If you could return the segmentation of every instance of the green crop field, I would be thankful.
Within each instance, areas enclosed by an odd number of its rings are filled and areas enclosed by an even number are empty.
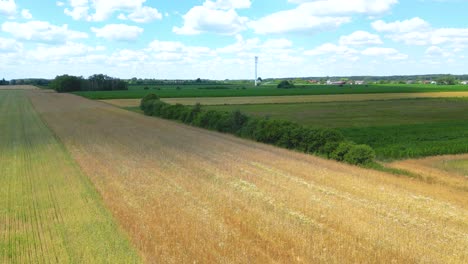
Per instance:
[[[123,91],[98,91],[76,92],[74,93],[92,99],[139,99],[150,93],[154,93],[163,98],[205,97],[223,97],[258,96],[275,96],[298,95],[313,95],[336,94],[357,94],[380,93],[407,93],[430,92],[443,92],[468,91],[468,85],[439,86],[435,85],[375,85],[353,86],[350,85],[341,87],[337,86],[317,85],[296,86],[296,88],[290,89],[279,89],[274,86],[267,85],[258,87],[225,84],[227,85],[208,85],[204,86],[196,85],[187,85],[175,86],[148,86],[147,90],[144,89],[145,86],[130,86],[129,90]]]
[[[0,233],[0,263],[140,263],[138,255],[131,246],[126,236],[121,232],[109,211],[105,208],[100,196],[65,149],[35,111],[28,98],[25,91],[0,91]]]
[[[159,90],[157,89],[169,90],[173,89],[176,90],[193,89],[212,90],[216,90],[231,89],[254,88],[254,85],[252,83],[248,84],[228,83],[217,83],[215,84],[184,84],[178,85],[174,84],[154,85],[129,85],[129,90]]]
[[[369,101],[357,102],[340,102],[289,104],[239,105],[203,106],[209,109],[232,111],[237,109],[248,114],[292,121],[315,127],[329,127],[338,128],[348,138],[356,142],[371,145],[376,151],[379,159],[399,159],[446,154],[468,153],[468,101],[464,99],[405,99],[403,100]]]

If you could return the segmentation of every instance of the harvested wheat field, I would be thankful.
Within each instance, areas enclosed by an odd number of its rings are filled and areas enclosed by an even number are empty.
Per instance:
[[[167,103],[173,104],[194,105],[197,103],[204,105],[230,105],[253,104],[267,104],[290,103],[332,102],[349,101],[389,100],[400,99],[431,98],[445,98],[468,97],[468,92],[428,92],[426,93],[397,93],[375,94],[369,94],[323,95],[282,96],[264,96],[242,97],[212,97],[190,98],[162,98],[161,100]],[[140,99],[111,99],[109,100],[100,100],[102,101],[120,107],[134,107],[139,106]]]
[[[30,103],[24,91],[13,91],[0,91],[0,244],[0,263],[139,263],[139,257],[129,243],[129,239],[117,225],[109,211],[105,208],[102,200],[87,177],[83,174],[63,146],[40,118]]]
[[[387,164],[389,167],[406,170],[411,172],[427,181],[440,183],[441,182],[446,185],[451,185],[451,186],[468,192],[468,154],[462,154],[460,155],[446,155],[429,157],[425,158],[397,161]]]
[[[395,176],[345,165],[311,156],[253,142],[127,111],[105,104],[66,94],[56,94],[31,91],[29,95],[34,105],[95,185],[106,204],[148,263],[468,263],[468,193],[449,184],[431,184],[424,181]]]
[[[0,86],[0,90],[37,90],[38,88],[34,86],[30,85],[6,85],[4,86]]]

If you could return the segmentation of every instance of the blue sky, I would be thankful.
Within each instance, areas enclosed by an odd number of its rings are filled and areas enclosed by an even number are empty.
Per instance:
[[[425,74],[434,73],[466,74],[468,54],[468,0],[251,0],[183,0],[178,1],[134,0],[68,0],[54,1],[0,0],[0,78],[10,79],[32,77],[52,78],[61,74],[88,76],[95,73],[102,73],[121,78],[193,79],[197,77],[211,79],[244,79],[253,77],[254,56],[260,56],[259,75],[264,78],[275,77]]]

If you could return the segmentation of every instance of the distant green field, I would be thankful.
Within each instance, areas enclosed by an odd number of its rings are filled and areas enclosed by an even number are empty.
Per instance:
[[[373,147],[377,154],[379,159],[401,159],[450,154],[468,153],[468,123],[466,122],[446,122],[409,125],[400,125],[362,128],[344,128],[340,129],[343,133],[347,137],[357,142],[367,144]]]
[[[445,86],[429,85],[382,85],[342,86],[312,85],[298,86],[292,89],[279,89],[274,86],[265,85],[265,86],[256,87],[245,85],[233,85],[221,84],[219,85],[200,85],[160,86],[154,85],[145,90],[143,86],[132,86],[126,91],[103,91],[81,92],[76,92],[76,94],[92,99],[138,99],[150,93],[154,93],[163,98],[203,97],[266,96],[306,95],[343,94],[391,93],[407,93],[432,92],[468,91],[468,85]]]
[[[406,99],[402,100],[371,101],[359,102],[337,102],[293,104],[238,105],[206,106],[204,108],[230,111],[238,109],[245,113],[257,116],[266,116],[276,119],[289,120],[315,127],[331,127],[338,128],[348,138],[356,142],[371,145],[376,151],[379,159],[399,159],[446,154],[468,153],[468,100],[462,99]]]
[[[232,111],[238,109],[246,113],[258,116],[269,116],[276,119],[290,120],[307,125],[318,127],[334,127],[338,128],[347,127],[364,127],[394,125],[431,123],[453,121],[468,121],[468,100],[447,98],[443,99],[436,98],[432,99],[411,99],[363,101],[310,103],[272,104],[230,105],[204,106],[205,108]]]
[[[253,84],[242,84],[224,83],[220,83],[218,84],[193,84],[181,85],[173,84],[167,85],[169,84],[161,85],[129,85],[129,90],[145,90],[146,87],[149,90],[165,89],[169,89],[169,90],[173,89],[177,90],[177,89],[181,90],[186,89],[202,89],[209,90],[232,89],[237,89],[237,88],[241,89],[245,87],[246,89],[249,88],[255,88]]]

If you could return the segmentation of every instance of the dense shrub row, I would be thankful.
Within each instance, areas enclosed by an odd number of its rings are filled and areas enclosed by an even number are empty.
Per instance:
[[[154,94],[148,94],[141,101],[140,107],[143,111],[145,115],[156,116],[167,119],[178,120],[188,124],[221,132],[229,133],[237,135],[241,137],[290,149],[294,149],[307,153],[311,153],[318,154],[333,159],[346,162],[352,164],[367,164],[373,161],[375,157],[375,152],[368,145],[358,145],[352,142],[346,141],[343,136],[339,131],[331,129],[315,129],[307,127],[288,121],[272,120],[264,118],[249,117],[239,111],[229,112],[210,110],[203,110],[199,104],[193,107],[186,106],[178,104],[172,105],[160,101],[158,96]]]

